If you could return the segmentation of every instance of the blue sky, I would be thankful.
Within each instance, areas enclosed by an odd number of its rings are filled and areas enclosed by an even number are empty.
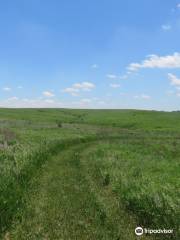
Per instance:
[[[59,107],[82,108],[126,108],[168,110],[180,110],[180,1],[172,0],[135,0],[75,0],[33,0],[29,1],[21,0],[7,0],[1,2],[0,13],[0,106],[5,107]]]

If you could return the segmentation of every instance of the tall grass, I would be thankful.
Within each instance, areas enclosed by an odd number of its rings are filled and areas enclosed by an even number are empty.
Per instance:
[[[110,186],[117,197],[123,204],[129,213],[134,215],[137,219],[138,224],[147,228],[160,229],[158,228],[174,229],[174,235],[169,237],[175,237],[172,239],[179,239],[180,233],[179,229],[180,217],[180,209],[179,168],[179,155],[180,153],[179,142],[177,142],[176,151],[176,155],[174,148],[173,137],[171,142],[163,145],[163,151],[161,152],[162,143],[155,140],[153,142],[147,139],[147,141],[143,141],[142,139],[131,141],[120,139],[110,143],[103,143],[96,147],[89,155],[86,160],[91,168],[92,179],[103,187]],[[169,236],[164,236],[164,239]]]
[[[14,215],[23,205],[23,196],[28,188],[31,178],[37,173],[39,168],[53,155],[74,144],[79,144],[77,143],[92,141],[96,139],[96,136],[91,136],[84,138],[82,137],[78,138],[63,140],[41,140],[39,144],[35,147],[24,147],[24,145],[18,145],[12,146],[0,151],[0,180],[1,178],[0,187],[0,232],[4,232],[9,226]]]

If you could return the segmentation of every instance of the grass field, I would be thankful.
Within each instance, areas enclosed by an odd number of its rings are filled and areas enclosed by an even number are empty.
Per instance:
[[[180,221],[180,112],[166,112],[127,110],[78,110],[56,109],[0,109],[0,239],[47,240],[123,240],[146,239],[180,239],[179,225]],[[173,234],[154,234],[137,237],[134,232],[136,225],[152,229],[173,229]]]

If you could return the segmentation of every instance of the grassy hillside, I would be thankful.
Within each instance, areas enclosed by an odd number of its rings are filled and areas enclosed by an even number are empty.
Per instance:
[[[95,239],[105,239],[109,240],[126,239],[136,239],[134,228],[139,225],[148,228],[161,228],[174,229],[174,235],[156,235],[150,236],[144,235],[142,239],[179,239],[180,205],[180,193],[179,189],[180,175],[180,112],[165,112],[126,110],[78,110],[56,109],[0,109],[0,225],[1,239],[8,239]]]
[[[149,129],[154,130],[159,129],[166,130],[180,130],[180,112],[165,112],[151,111],[129,110],[86,110],[52,109],[0,109],[1,123],[4,120],[9,120],[11,123],[14,120],[18,120],[18,122],[27,122],[31,123],[36,122],[45,123],[53,123],[59,120],[65,123],[84,123],[100,125],[105,125],[124,128],[135,129]]]

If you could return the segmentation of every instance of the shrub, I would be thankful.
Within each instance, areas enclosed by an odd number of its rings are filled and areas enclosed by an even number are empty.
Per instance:
[[[61,128],[62,126],[62,122],[58,120],[56,122],[58,128]]]

